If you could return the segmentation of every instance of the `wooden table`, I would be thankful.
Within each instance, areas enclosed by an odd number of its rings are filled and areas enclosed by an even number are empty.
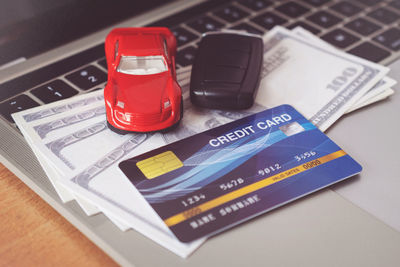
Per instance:
[[[20,180],[3,165],[0,163],[0,266],[118,266],[113,260],[88,239]]]

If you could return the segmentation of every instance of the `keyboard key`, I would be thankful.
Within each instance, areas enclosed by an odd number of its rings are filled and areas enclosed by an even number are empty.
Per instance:
[[[108,68],[107,64],[106,59],[105,59],[98,61],[98,64],[105,68],[106,70]]]
[[[389,24],[399,19],[400,17],[399,15],[385,8],[379,8],[367,14],[369,16],[380,22],[384,23],[385,24]]]
[[[196,48],[192,46],[190,46],[177,52],[176,61],[177,59],[177,64],[178,64],[184,67],[184,66],[188,66],[192,64],[194,60],[196,53]]]
[[[252,10],[257,11],[261,10],[271,5],[272,5],[271,1],[263,0],[240,0],[237,2],[244,6]]]
[[[357,0],[358,2],[363,4],[367,6],[372,6],[382,2],[382,0]]]
[[[91,88],[107,81],[107,76],[104,72],[97,68],[91,65],[88,66],[83,68],[73,73],[66,76],[66,80],[67,79],[72,83],[78,87],[84,90],[87,90]]]
[[[328,12],[324,11],[320,11],[308,17],[307,19],[312,22],[319,26],[326,28],[329,28],[333,26],[341,21],[341,19]]]
[[[390,2],[389,5],[396,8],[400,10],[400,0],[394,0]]]
[[[173,28],[178,26],[179,24],[184,23],[202,14],[209,12],[210,10],[214,10],[221,7],[222,5],[226,4],[227,0],[219,1],[204,1],[189,8],[187,8],[180,12],[176,13],[172,16],[168,16],[160,20],[153,22],[144,26],[148,27],[164,27]]]
[[[32,90],[31,93],[42,101],[47,104],[52,102],[70,97],[74,95],[78,94],[78,91],[74,89],[62,80],[56,80],[49,83],[39,87]]]
[[[11,114],[17,112],[31,108],[38,106],[40,105],[28,96],[24,94],[22,94],[0,104],[0,112],[6,119],[12,123],[14,123],[13,118],[12,120]]]
[[[247,23],[241,23],[231,28],[231,29],[245,31],[249,33],[262,35],[264,32],[254,27]]]
[[[305,2],[313,6],[319,7],[320,6],[321,6],[330,1],[331,0],[302,0]]]
[[[336,29],[320,37],[322,39],[337,47],[341,48],[345,48],[353,44],[359,40],[361,39],[341,29]]]
[[[360,45],[355,47],[348,51],[349,53],[366,59],[375,62],[379,62],[389,56],[390,56],[390,52],[389,52],[374,45],[368,42],[365,42]]]
[[[378,30],[382,28],[376,24],[369,21],[365,19],[361,18],[358,18],[354,20],[346,24],[345,23],[345,27],[357,33],[364,35],[364,36],[369,35]]]
[[[278,11],[290,17],[295,18],[296,18],[308,12],[309,10],[309,9],[295,2],[291,1],[277,7],[276,8]]]
[[[202,17],[197,19],[187,24],[189,26],[200,33],[204,33],[210,31],[215,31],[223,27],[223,24],[208,16],[204,16]]]
[[[304,22],[300,21],[295,23],[294,23],[288,26],[287,28],[289,29],[293,29],[299,26],[313,33],[314,34],[319,34],[321,31],[318,29]]]
[[[177,41],[178,47],[181,46],[182,46],[198,38],[198,36],[191,32],[181,27],[179,27],[171,30],[172,32],[175,36]]]
[[[349,17],[354,15],[358,13],[362,10],[361,8],[347,1],[342,1],[330,7],[332,9],[338,13],[345,16]]]
[[[373,40],[394,51],[399,51],[400,47],[400,29],[398,28],[392,28],[380,34],[373,38]]]
[[[228,22],[233,23],[242,19],[248,16],[249,14],[241,9],[232,5],[229,5],[213,13],[218,17],[219,17]]]
[[[281,25],[287,22],[287,20],[270,12],[266,12],[252,19],[253,22],[268,30],[272,28],[277,25]]]

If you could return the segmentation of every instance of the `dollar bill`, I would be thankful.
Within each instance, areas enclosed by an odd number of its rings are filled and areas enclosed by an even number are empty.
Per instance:
[[[350,109],[345,112],[349,113],[356,110],[361,108],[372,104],[376,102],[381,101],[383,96],[386,98],[393,94],[394,92],[395,91],[391,88],[398,82],[388,77],[384,77],[378,84],[371,89],[359,99],[359,100],[354,103]]]
[[[119,140],[125,138],[109,134],[102,125],[105,126],[105,115],[97,116],[86,120],[82,120],[78,123],[74,120],[67,120],[72,116],[77,117],[81,117],[85,116],[86,110],[78,110],[74,112],[63,115],[41,120],[31,124],[25,129],[32,143],[35,144],[35,149],[47,159],[49,164],[55,168],[60,174],[65,175],[79,169],[82,164],[88,164],[82,162],[92,162],[99,156],[106,152],[113,145],[107,142],[102,145],[99,144],[106,138]],[[42,131],[38,131],[44,125],[53,125],[59,121],[62,121],[62,127],[53,128],[46,136],[42,136]],[[76,148],[86,143],[92,145],[84,149],[80,150],[76,155],[71,156]]]
[[[34,123],[37,121],[62,113],[66,114],[72,110],[79,107],[83,107],[89,105],[94,105],[96,102],[101,104],[103,101],[103,92],[97,92],[88,97],[85,95],[76,96],[67,103],[63,101],[60,101],[48,104],[44,107],[36,107],[29,110],[21,119],[28,123]],[[45,172],[60,198],[62,202],[66,203],[75,199],[79,205],[88,216],[93,215],[101,211],[95,206],[90,204],[86,201],[77,196],[68,188],[58,182],[55,178],[56,174],[54,172],[52,168],[48,167],[43,169]],[[48,165],[48,160],[42,159],[38,153],[35,153],[41,165],[44,166]]]
[[[368,99],[363,102],[357,106],[358,105],[353,105],[352,108],[347,112],[351,112],[361,108],[385,99],[394,94],[396,92],[391,88],[389,88],[373,97],[370,99]]]
[[[104,101],[103,93],[98,93],[88,98],[84,95],[82,95],[75,97],[73,102],[69,103],[60,103],[58,102],[54,105],[52,105],[45,109],[41,109],[27,113],[23,118],[27,122],[31,122],[58,114],[67,112],[76,108],[85,106]]]
[[[80,122],[83,121],[89,120],[98,116],[104,115],[105,113],[105,109],[103,105],[102,105],[79,113],[56,120],[50,120],[49,122],[40,124],[34,127],[34,129],[40,137],[40,138],[44,139],[50,132],[58,130]]]
[[[79,205],[86,214],[86,215],[90,216],[100,212],[100,210],[94,205],[92,205],[82,199],[74,193],[71,189],[60,183],[58,179],[59,173],[49,164],[49,160],[41,155],[38,150],[33,149],[33,153],[34,152],[39,162],[42,166],[47,176],[55,189],[61,200],[65,203],[74,200],[76,200]],[[20,128],[21,132],[24,133],[24,129]],[[28,143],[30,143],[28,140],[27,138]]]
[[[392,88],[397,82],[389,77],[385,77],[378,82],[359,99],[345,113],[349,113],[355,110],[381,100],[381,97],[384,96],[388,97],[394,92]],[[299,26],[292,30],[293,33],[302,38],[311,42],[316,45],[317,45],[326,49],[330,49],[334,51],[338,51],[338,49],[326,42],[321,39],[309,31]]]
[[[275,106],[279,104],[289,104],[293,106],[318,127],[324,131],[345,113],[353,104],[386,75],[389,69],[379,65],[339,51],[334,51],[317,46],[312,43],[281,27],[276,27],[263,37],[264,43],[264,65],[256,101],[265,106]]]

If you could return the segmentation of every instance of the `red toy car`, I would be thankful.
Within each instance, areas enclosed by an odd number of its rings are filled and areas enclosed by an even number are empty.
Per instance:
[[[183,110],[182,91],[176,80],[175,64],[176,40],[170,29],[158,27],[148,28],[118,28],[111,31],[105,40],[105,50],[108,69],[108,81],[104,91],[108,127],[117,133],[138,132],[151,132],[169,128],[177,124],[181,120]]]

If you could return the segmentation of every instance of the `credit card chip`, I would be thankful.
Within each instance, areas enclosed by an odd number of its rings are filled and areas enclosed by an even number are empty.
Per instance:
[[[159,176],[179,168],[183,166],[183,164],[175,154],[171,151],[167,151],[157,155],[138,162],[136,164],[137,166],[145,176],[146,178],[151,179]]]

